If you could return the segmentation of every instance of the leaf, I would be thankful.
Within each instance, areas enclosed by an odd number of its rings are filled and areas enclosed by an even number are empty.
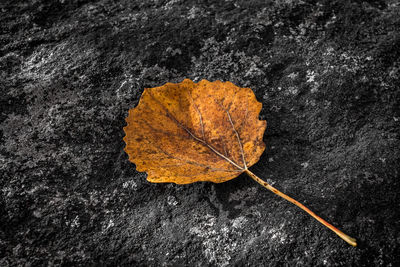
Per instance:
[[[131,162],[135,163],[138,171],[146,171],[148,175],[147,180],[151,182],[173,182],[179,184],[186,184],[201,181],[208,181],[218,183],[224,182],[236,177],[258,161],[265,148],[262,138],[266,127],[266,122],[258,119],[262,104],[256,100],[254,93],[250,88],[240,88],[229,82],[223,82],[219,81],[211,82],[203,80],[197,84],[186,78],[181,84],[168,83],[160,87],[152,88],[146,88],[143,93],[138,106],[130,111],[127,120],[128,126],[124,128],[126,135],[124,139],[127,145],[125,149]]]
[[[302,204],[273,187],[258,177],[248,169],[258,161],[265,148],[262,138],[266,127],[266,122],[258,119],[262,106],[250,88],[240,88],[230,82],[223,82],[219,81],[211,82],[202,79],[198,84],[186,78],[182,83],[168,83],[160,87],[150,88],[145,89],[136,108],[129,110],[124,140],[126,144],[125,150],[129,156],[129,160],[136,164],[137,171],[148,172],[147,180],[154,183],[171,182],[178,184],[187,184],[200,181],[208,181],[216,183],[224,182],[232,179],[244,172],[253,179],[264,187],[299,207],[330,229],[351,245],[356,246],[356,240],[345,234],[324,220]]]

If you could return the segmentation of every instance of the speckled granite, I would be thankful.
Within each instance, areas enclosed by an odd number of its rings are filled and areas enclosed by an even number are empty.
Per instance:
[[[49,0],[22,1],[2,0],[0,7],[0,266],[138,266],[373,266],[400,266],[400,189],[399,185],[400,155],[400,5],[397,0],[343,1],[334,0],[240,1],[117,1]],[[353,248],[299,209],[269,192],[244,175],[223,184],[199,183],[183,186],[171,184],[151,184],[145,181],[145,174],[136,172],[123,150],[123,129],[128,110],[136,105],[143,88],[181,81],[185,78],[233,81],[238,85],[252,88],[263,105],[261,117],[269,122],[264,138],[267,148],[261,160],[250,170],[307,205],[320,215],[359,241],[359,247]]]

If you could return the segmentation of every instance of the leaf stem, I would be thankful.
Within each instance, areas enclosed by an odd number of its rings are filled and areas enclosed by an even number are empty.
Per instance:
[[[341,238],[349,244],[353,246],[357,246],[356,239],[353,238],[347,235],[326,221],[317,215],[305,206],[299,202],[283,193],[278,190],[263,180],[247,169],[244,171],[253,179],[264,187],[269,190],[290,202],[302,209],[313,217],[325,226],[327,227],[334,232]]]

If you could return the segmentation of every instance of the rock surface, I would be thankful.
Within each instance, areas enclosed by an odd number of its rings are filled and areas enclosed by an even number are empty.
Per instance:
[[[0,7],[0,266],[142,265],[149,266],[225,266],[229,265],[246,266],[400,266],[400,185],[400,5],[397,0],[341,1],[337,0],[239,1],[183,1],[35,0],[29,1],[2,0]],[[263,105],[261,117],[269,122],[264,138],[268,150],[251,170],[312,209],[319,215],[358,240],[360,246],[353,248],[295,206],[272,194],[244,175],[223,184],[199,183],[182,186],[171,184],[149,184],[144,174],[136,172],[123,150],[123,129],[128,110],[136,105],[144,88],[181,81],[185,78],[231,81],[240,86],[252,88]]]

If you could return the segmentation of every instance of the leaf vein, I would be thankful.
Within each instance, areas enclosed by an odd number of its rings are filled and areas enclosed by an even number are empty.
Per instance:
[[[222,154],[215,148],[204,140],[201,139],[194,134],[185,126],[180,123],[171,113],[159,100],[154,97],[150,91],[148,92],[150,96],[150,97],[162,107],[166,113],[168,118],[169,118],[174,121],[177,125],[183,129],[193,138],[207,147],[219,156],[241,170],[245,170],[235,162]]]

